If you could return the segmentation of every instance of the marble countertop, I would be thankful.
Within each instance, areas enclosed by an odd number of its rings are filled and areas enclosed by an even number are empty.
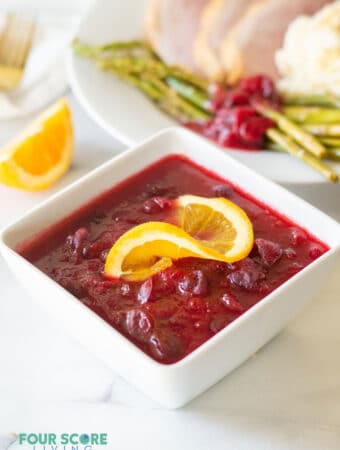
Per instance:
[[[340,326],[339,278],[335,273],[314,301],[294,322],[250,360],[182,410],[172,411],[163,410],[127,384],[65,333],[63,329],[34,302],[17,283],[0,258],[0,449],[20,447],[11,436],[11,432],[40,432],[49,431],[108,432],[109,448],[120,450],[172,450],[176,448],[203,450],[218,449],[247,450],[340,450]],[[70,94],[76,129],[77,146],[74,164],[70,173],[51,191],[34,195],[16,191],[0,186],[0,228],[65,184],[70,182],[120,151],[123,147],[93,124]],[[340,221],[340,186],[289,186],[294,191]],[[0,124],[0,144],[22,126],[25,120]]]

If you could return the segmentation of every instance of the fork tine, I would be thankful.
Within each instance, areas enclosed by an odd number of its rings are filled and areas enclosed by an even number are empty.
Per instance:
[[[9,66],[12,66],[12,60],[16,50],[16,43],[15,32],[16,28],[15,19],[14,15],[8,15],[7,26],[4,33],[2,43],[2,63]]]
[[[32,43],[34,32],[34,25],[33,21],[29,20],[20,20],[17,22],[22,24],[22,33],[20,37],[21,38],[17,37],[17,50],[14,55],[14,62],[13,64],[17,67],[23,67],[26,61]]]
[[[6,63],[7,55],[7,47],[6,43],[8,36],[8,35],[10,28],[11,17],[9,14],[6,19],[5,25],[2,31],[0,42],[0,62],[4,64]]]
[[[2,89],[9,90],[14,88],[19,84],[22,77],[23,71],[32,42],[35,28],[35,24],[33,20],[24,20],[14,14],[6,16],[7,18],[3,32],[0,38],[0,90]]]
[[[17,49],[14,55],[14,60],[13,65],[17,67],[23,67],[26,61],[32,43],[34,32],[34,26],[33,22],[25,22],[23,25],[23,29],[21,39],[18,39],[18,44]]]
[[[35,26],[33,21],[25,20],[20,19],[17,15],[8,15],[0,44],[0,63],[4,65],[18,67],[23,67],[30,49],[34,33]]]
[[[0,51],[0,60],[2,64],[8,65],[10,62],[10,56],[13,49],[13,47],[10,43],[10,39],[12,31],[12,15],[8,15],[7,18],[4,30],[3,31],[1,42]]]

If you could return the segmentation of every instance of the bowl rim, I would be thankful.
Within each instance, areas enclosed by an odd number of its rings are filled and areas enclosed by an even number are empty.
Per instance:
[[[206,141],[192,132],[179,127],[172,127],[154,135],[125,152],[114,157],[73,182],[34,207],[15,220],[0,231],[0,250],[9,252],[41,277],[50,285],[51,289],[58,289],[63,297],[83,310],[97,322],[102,327],[106,327],[123,345],[127,346],[140,357],[147,360],[147,364],[151,365],[160,370],[169,372],[178,370],[188,365],[215,346],[229,334],[244,325],[247,320],[271,303],[292,285],[329,258],[340,249],[340,224],[307,202],[278,185],[253,171],[228,155],[214,145],[207,142],[208,145],[225,156],[227,161],[231,159],[237,165],[253,175],[258,182],[266,182],[285,193],[289,197],[293,197],[325,218],[339,228],[339,241],[333,245],[328,244],[330,249],[319,258],[311,263],[271,292],[240,316],[179,361],[171,364],[166,364],[156,361],[73,295],[17,252],[7,241],[7,236],[10,232],[15,234],[15,229],[27,220],[52,206],[54,202],[70,194],[81,186],[86,184],[97,177],[108,168],[114,169],[117,162],[126,160],[126,164],[132,156],[146,146],[158,139],[175,136],[175,138],[182,137],[189,138],[190,141]],[[153,163],[145,163],[142,169],[132,171],[132,175],[147,167]],[[53,224],[66,217],[71,213],[67,213],[51,223]],[[95,198],[105,191],[99,190],[90,199]],[[161,159],[165,156],[161,153],[154,161]],[[166,155],[176,154],[176,152],[170,151]],[[44,226],[36,232],[42,231]],[[240,186],[246,193],[247,190]],[[189,159],[194,159],[188,156]]]

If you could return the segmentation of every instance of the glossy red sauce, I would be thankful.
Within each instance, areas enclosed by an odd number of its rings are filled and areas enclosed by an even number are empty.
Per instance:
[[[41,233],[30,242],[22,244],[18,250],[21,254],[76,297],[151,357],[162,363],[169,364],[180,360],[217,333],[287,280],[329,249],[300,228],[218,176],[199,167],[184,157],[174,155],[163,159],[105,193],[64,220]],[[254,249],[249,257],[235,264],[228,264],[197,259],[185,259],[176,261],[172,267],[142,283],[136,283],[105,279],[102,272],[108,251],[119,236],[135,225],[152,220],[167,221],[171,214],[171,202],[165,201],[183,194],[192,194],[209,197],[224,196],[236,203],[248,213],[253,225],[256,239]]]
[[[241,80],[238,85],[229,90],[221,86],[217,86],[212,96],[210,107],[213,114],[210,120],[202,122],[193,122],[185,123],[185,126],[213,141],[221,147],[233,148],[247,150],[260,150],[265,148],[267,130],[275,126],[274,122],[260,114],[255,107],[256,103],[264,103],[274,109],[280,109],[281,105],[281,100],[278,92],[272,79],[267,76],[261,75],[256,75],[251,77]]]

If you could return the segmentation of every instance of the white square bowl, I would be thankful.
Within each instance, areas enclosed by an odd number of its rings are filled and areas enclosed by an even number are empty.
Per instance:
[[[161,133],[99,167],[40,205],[3,231],[0,237],[1,252],[16,276],[33,296],[77,339],[115,371],[157,402],[168,408],[179,408],[211,386],[242,363],[280,331],[316,293],[340,258],[340,225],[326,215],[287,191],[253,172],[205,140],[181,128],[174,128]],[[19,243],[67,216],[94,197],[164,156],[175,153],[185,155],[197,163],[225,178],[309,231],[331,247],[329,251],[293,277],[181,361],[171,365],[163,365],[153,360],[68,292],[17,253],[15,249]]]

